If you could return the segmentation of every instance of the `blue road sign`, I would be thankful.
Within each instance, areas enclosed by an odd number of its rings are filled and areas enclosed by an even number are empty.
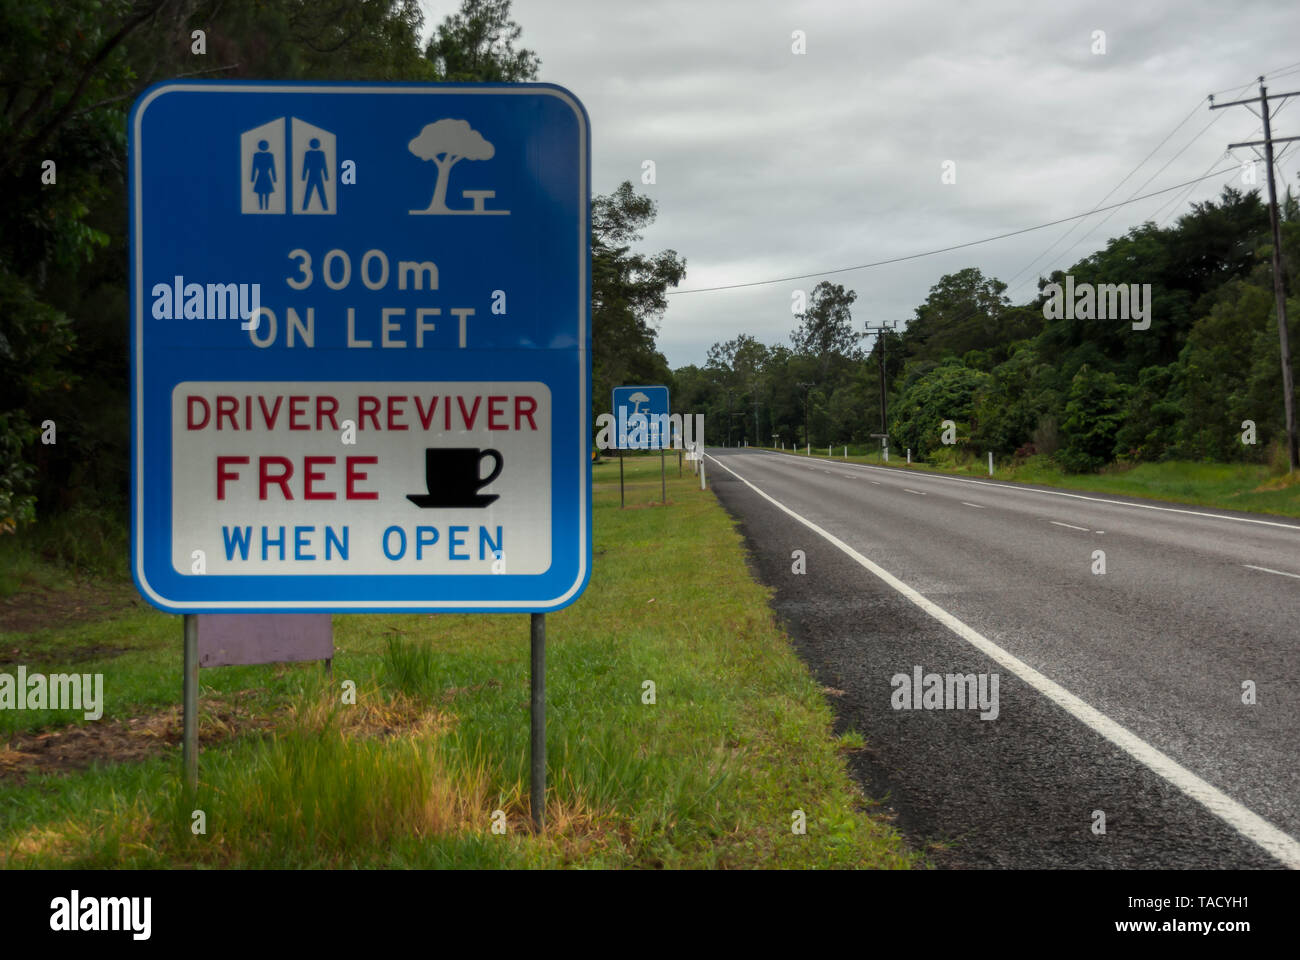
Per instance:
[[[137,588],[154,605],[174,612],[357,611],[547,611],[571,604],[586,586],[591,566],[589,130],[585,109],[570,92],[552,85],[209,82],[155,84],[137,99],[129,119],[132,316],[132,566]]]
[[[669,389],[662,385],[645,386],[623,386],[612,389],[612,412],[614,417],[616,447],[622,449],[663,449],[672,445],[673,440],[669,426]]]

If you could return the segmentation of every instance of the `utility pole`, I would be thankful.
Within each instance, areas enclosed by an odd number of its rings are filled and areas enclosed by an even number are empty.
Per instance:
[[[886,364],[886,343],[885,334],[893,331],[895,323],[891,322],[888,326],[866,326],[867,335],[876,334],[879,338],[879,355],[878,359],[879,371],[880,400],[881,416],[881,436],[887,436],[887,401],[885,368]]]
[[[814,384],[811,382],[798,382],[798,386],[804,390],[804,403],[805,413],[804,422],[805,432],[804,436],[805,444],[810,444],[808,429],[808,406],[809,390]]]
[[[1275,185],[1273,143],[1300,141],[1300,137],[1274,138],[1271,133],[1270,100],[1281,102],[1292,96],[1300,96],[1300,91],[1269,97],[1261,75],[1259,97],[1219,104],[1214,103],[1210,94],[1211,110],[1237,105],[1259,104],[1264,136],[1264,140],[1230,144],[1228,149],[1263,146],[1268,182],[1270,220],[1273,244],[1272,255],[1272,269],[1279,337],[1284,395],[1284,407],[1290,472],[1300,468],[1300,453],[1297,446],[1293,375],[1291,364],[1281,252],[1280,218]]]

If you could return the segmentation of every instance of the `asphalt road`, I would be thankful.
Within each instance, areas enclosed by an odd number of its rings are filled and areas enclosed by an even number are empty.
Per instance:
[[[761,578],[775,589],[774,606],[836,710],[838,726],[861,731],[868,746],[851,763],[868,792],[896,811],[898,827],[940,865],[954,867],[1217,868],[1300,866],[1300,523],[1282,518],[938,476],[755,451],[709,449],[708,479],[720,501],[740,521]],[[996,713],[954,703],[961,682],[940,686],[924,678],[929,674],[980,675],[998,680]],[[1242,703],[1246,680],[1254,683],[1255,704]],[[806,573],[794,572],[796,549],[805,553]]]

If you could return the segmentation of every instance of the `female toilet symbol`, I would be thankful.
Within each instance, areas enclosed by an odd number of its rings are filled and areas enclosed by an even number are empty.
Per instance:
[[[269,151],[268,141],[263,139],[258,142],[258,152],[253,155],[252,162],[252,173],[250,178],[253,182],[253,190],[257,193],[259,210],[267,210],[269,196],[275,189],[274,185],[276,178],[274,157]]]

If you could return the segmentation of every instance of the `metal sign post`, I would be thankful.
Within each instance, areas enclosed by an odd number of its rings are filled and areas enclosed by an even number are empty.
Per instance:
[[[198,698],[199,676],[198,633],[197,615],[187,613],[183,618],[183,725],[182,762],[186,792],[192,797],[197,789],[198,763]]]
[[[545,668],[545,614],[535,612],[531,615],[530,670],[530,805],[532,825],[536,832],[543,832],[545,824],[546,772]]]

